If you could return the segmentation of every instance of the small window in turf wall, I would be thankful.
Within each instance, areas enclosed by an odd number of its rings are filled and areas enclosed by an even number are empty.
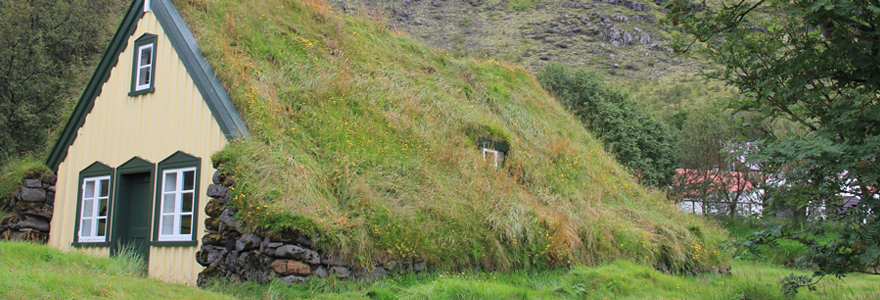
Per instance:
[[[481,152],[482,157],[489,162],[491,166],[496,168],[503,167],[505,158],[509,150],[509,144],[503,141],[493,139],[486,137],[479,137],[477,145]]]

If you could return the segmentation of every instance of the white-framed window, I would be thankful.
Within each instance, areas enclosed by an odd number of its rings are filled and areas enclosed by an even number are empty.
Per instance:
[[[154,44],[150,43],[138,47],[138,55],[135,73],[136,73],[136,81],[135,91],[150,89],[153,78],[152,78]]]
[[[491,166],[497,168],[500,164],[500,163],[503,159],[503,154],[499,151],[486,148],[482,148],[482,155],[485,160],[489,160]]]
[[[110,196],[110,176],[102,176],[100,177],[91,177],[83,179],[82,192],[82,197],[80,203],[81,212],[79,231],[79,242],[106,242],[108,212]]]
[[[194,218],[195,180],[196,168],[192,168],[172,169],[163,171],[162,180],[159,223],[158,230],[158,241],[192,241]]]

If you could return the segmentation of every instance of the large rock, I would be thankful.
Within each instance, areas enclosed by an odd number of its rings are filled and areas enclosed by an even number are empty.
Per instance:
[[[271,268],[279,274],[283,276],[294,275],[310,275],[310,267],[306,264],[298,261],[292,260],[276,260],[271,263]]]
[[[48,220],[52,219],[54,211],[54,206],[45,203],[39,202],[28,202],[20,201],[22,202],[17,202],[13,208],[18,214],[28,215],[40,217]]]
[[[225,206],[225,204],[221,203],[221,201],[217,199],[210,199],[205,208],[205,212],[209,217],[213,217],[214,218],[219,217],[223,210]]]
[[[228,195],[229,191],[230,190],[226,187],[218,184],[210,184],[207,191],[207,196],[220,199],[220,198],[224,198]]]
[[[351,271],[348,268],[340,266],[335,266],[337,267],[333,267],[330,269],[330,273],[335,275],[339,278],[347,278],[351,275]]]
[[[237,221],[234,216],[234,212],[231,209],[227,208],[228,209],[224,209],[220,216],[220,221],[228,227],[228,230],[237,230]]]
[[[281,258],[291,258],[299,260],[306,262],[310,264],[321,264],[321,259],[317,252],[307,249],[293,245],[286,245],[280,247],[276,249],[274,256]]]
[[[21,215],[22,220],[15,225],[16,228],[25,229],[32,229],[44,232],[50,232],[50,224],[47,220],[38,217],[26,215]]]
[[[55,192],[50,190],[46,192],[46,198],[44,202],[45,203],[50,205],[54,205],[55,199]]]
[[[262,238],[258,237],[253,234],[249,233],[245,233],[236,242],[236,251],[242,251],[251,250],[259,247],[261,242],[262,242]]]
[[[24,182],[24,187],[31,188],[35,188],[35,189],[39,188],[43,188],[41,179],[25,179]]]
[[[22,187],[19,191],[19,200],[31,202],[44,202],[46,199],[46,193],[43,189],[39,188],[32,188]]]
[[[219,227],[220,221],[218,218],[206,218],[205,221],[205,226],[206,230],[219,231]]]
[[[203,236],[202,241],[203,244],[212,245],[223,247],[225,247],[227,243],[227,241],[222,235],[218,234],[208,234]]]

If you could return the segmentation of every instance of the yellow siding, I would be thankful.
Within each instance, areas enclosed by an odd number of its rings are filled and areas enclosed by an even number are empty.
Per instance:
[[[74,239],[75,214],[77,202],[79,172],[97,160],[114,168],[136,156],[156,164],[179,150],[202,159],[199,182],[199,212],[203,212],[208,199],[204,192],[210,183],[213,170],[209,156],[222,148],[227,143],[222,132],[153,13],[146,13],[140,22],[125,51],[121,53],[117,64],[81,128],[65,159],[59,166],[55,211],[49,245],[68,251]],[[150,247],[149,276],[169,281],[194,285],[196,276],[203,269],[194,260],[198,247]],[[158,34],[157,44],[155,92],[135,97],[129,97],[134,49],[133,41],[145,33]],[[205,217],[204,213],[200,213],[197,224],[201,236]],[[86,250],[99,255],[108,255],[107,248]]]

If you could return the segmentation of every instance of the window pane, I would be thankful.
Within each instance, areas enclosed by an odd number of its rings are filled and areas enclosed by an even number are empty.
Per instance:
[[[106,226],[106,218],[103,218],[98,220],[97,236],[106,236],[105,232]]]
[[[100,199],[98,200],[99,204],[99,211],[98,216],[106,217],[108,208],[107,206],[108,204],[108,199]]]
[[[84,198],[94,198],[95,181],[87,181],[85,182],[84,193]]]
[[[81,237],[91,237],[92,235],[92,220],[90,219],[86,219],[82,221],[81,232]]]
[[[161,223],[162,221],[161,230],[161,234],[164,235],[169,235],[173,234],[173,221],[174,217],[175,216],[172,215],[168,216],[162,216]]]
[[[150,67],[143,67],[145,68],[140,68],[138,72],[139,72],[138,81],[138,85],[148,85],[150,82],[150,75],[151,70]]]
[[[81,210],[82,216],[83,217],[93,217],[94,215],[94,200],[85,200],[83,203],[82,212]]]
[[[101,189],[100,196],[103,197],[107,197],[109,194],[109,189],[110,185],[109,183],[109,179],[105,179],[100,181]]]
[[[178,190],[177,185],[177,173],[166,173],[165,176],[164,183],[165,189],[163,190],[167,192],[170,191],[174,191]]]
[[[195,181],[194,175],[195,171],[188,171],[184,172],[184,181],[183,186],[184,184],[184,190],[193,190]]]
[[[162,212],[165,213],[173,213],[175,212],[176,202],[176,193],[166,193],[165,195],[164,193],[164,198]]]
[[[141,53],[141,61],[140,66],[146,66],[151,64],[152,54],[152,48],[150,47],[145,47],[147,48],[142,48]]]
[[[182,202],[182,208],[181,212],[186,213],[191,213],[193,210],[193,199],[194,193],[183,193],[182,196],[183,197]]]
[[[192,220],[192,216],[190,215],[182,215],[181,217],[180,234],[190,234],[191,232]]]

